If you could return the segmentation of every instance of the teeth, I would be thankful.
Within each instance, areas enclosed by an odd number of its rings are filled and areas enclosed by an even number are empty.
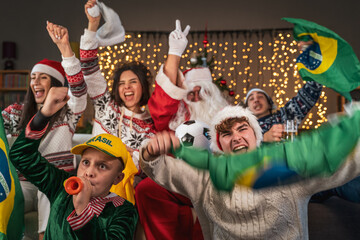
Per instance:
[[[135,95],[131,92],[128,92],[124,94],[126,96]]]
[[[45,92],[43,89],[41,90],[35,90],[35,96],[38,96]]]
[[[247,148],[246,146],[239,146],[235,148],[234,147],[233,152],[236,152],[244,150],[245,150],[246,152]]]
[[[240,146],[233,149],[236,150],[240,150],[247,147],[244,146]]]

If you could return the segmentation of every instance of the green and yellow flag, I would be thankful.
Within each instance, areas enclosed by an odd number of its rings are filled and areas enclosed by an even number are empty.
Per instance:
[[[347,42],[334,32],[318,24],[303,19],[283,18],[282,19],[294,24],[294,39],[298,41],[306,41],[313,40],[314,44],[308,47],[297,59],[297,66],[301,77],[307,81],[315,81],[332,89],[344,96],[346,99],[351,100],[350,92],[360,85],[360,63],[352,48]]]
[[[0,239],[6,239],[13,240],[21,239],[23,234],[24,226],[24,201],[22,192],[18,177],[15,169],[9,160],[9,149],[7,139],[5,133],[2,115],[0,115]]]

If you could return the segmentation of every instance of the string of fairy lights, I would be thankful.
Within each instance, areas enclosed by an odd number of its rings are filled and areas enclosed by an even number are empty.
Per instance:
[[[244,103],[246,94],[250,89],[255,87],[264,89],[271,96],[278,107],[283,107],[299,90],[305,83],[300,77],[296,68],[296,58],[299,54],[296,42],[292,39],[292,29],[280,29],[276,30],[242,31],[214,32],[193,32],[188,35],[188,45],[182,57],[180,68],[183,71],[191,67],[191,61],[197,56],[204,53],[204,48],[207,52],[207,58],[214,58],[212,70],[212,74],[214,81],[220,77],[224,78],[223,82],[231,92],[223,92],[228,100],[234,104]],[[139,61],[145,64],[154,76],[167,58],[168,46],[168,32],[145,32],[141,33],[127,33],[123,43],[109,47],[100,48],[98,53],[100,67],[111,90],[113,80],[111,78],[118,64],[124,62]],[[310,129],[317,128],[323,123],[327,121],[326,115],[327,111],[327,98],[325,88],[322,89],[321,97],[299,127],[303,129]],[[207,37],[206,46],[203,42],[205,34]]]

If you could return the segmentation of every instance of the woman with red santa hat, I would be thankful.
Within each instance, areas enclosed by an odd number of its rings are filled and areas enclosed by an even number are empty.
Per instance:
[[[67,29],[61,26],[50,23],[47,23],[47,28],[49,35],[57,46],[62,56],[62,62],[44,59],[35,64],[31,71],[29,86],[23,103],[15,103],[5,108],[2,112],[6,134],[16,138],[25,127],[29,137],[36,139],[40,132],[32,130],[28,123],[34,116],[42,106],[49,94],[50,88],[56,88],[56,92],[68,92],[67,84],[69,85],[71,97],[66,106],[56,113],[52,118],[48,119],[48,125],[45,133],[46,135],[40,144],[39,150],[48,161],[59,168],[69,172],[75,170],[76,163],[74,155],[69,152],[72,147],[72,138],[74,134],[77,123],[86,107],[87,99],[86,93],[87,91],[85,83],[79,68],[78,70],[73,68],[73,62],[79,61],[75,56],[70,45]],[[25,205],[25,212],[32,210],[37,196],[39,218],[39,239],[42,239],[48,220],[50,205],[48,200],[44,194],[38,191],[36,187],[27,181],[20,173],[19,176],[24,195]],[[40,116],[36,115],[36,118],[47,118],[44,116]]]

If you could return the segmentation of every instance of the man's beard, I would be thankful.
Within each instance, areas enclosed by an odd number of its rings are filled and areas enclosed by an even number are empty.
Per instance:
[[[202,100],[195,102],[190,101],[185,98],[180,104],[177,112],[173,119],[170,121],[169,126],[170,129],[175,130],[179,125],[185,121],[186,115],[190,113],[190,120],[197,120],[205,123],[211,126],[212,118],[223,108],[228,105],[225,99],[221,95],[219,89],[212,94],[205,95],[201,95]],[[184,101],[187,105],[185,108]],[[214,88],[218,88],[215,85]]]
[[[178,126],[185,121],[186,121],[186,112],[189,113],[190,111],[190,119],[188,120],[197,120],[205,123],[211,126],[211,121],[216,112],[220,110],[218,106],[215,110],[214,105],[215,104],[211,104],[211,101],[203,101],[194,102],[188,101],[186,100],[187,107],[185,107],[184,103],[181,103],[177,112],[173,119],[171,120],[169,124],[169,128],[175,131]]]
[[[215,112],[212,105],[211,105],[209,101],[200,101],[196,102],[191,102],[187,103],[188,105],[191,116],[191,119],[197,120],[205,123],[209,125],[210,126],[214,114],[213,113]]]

